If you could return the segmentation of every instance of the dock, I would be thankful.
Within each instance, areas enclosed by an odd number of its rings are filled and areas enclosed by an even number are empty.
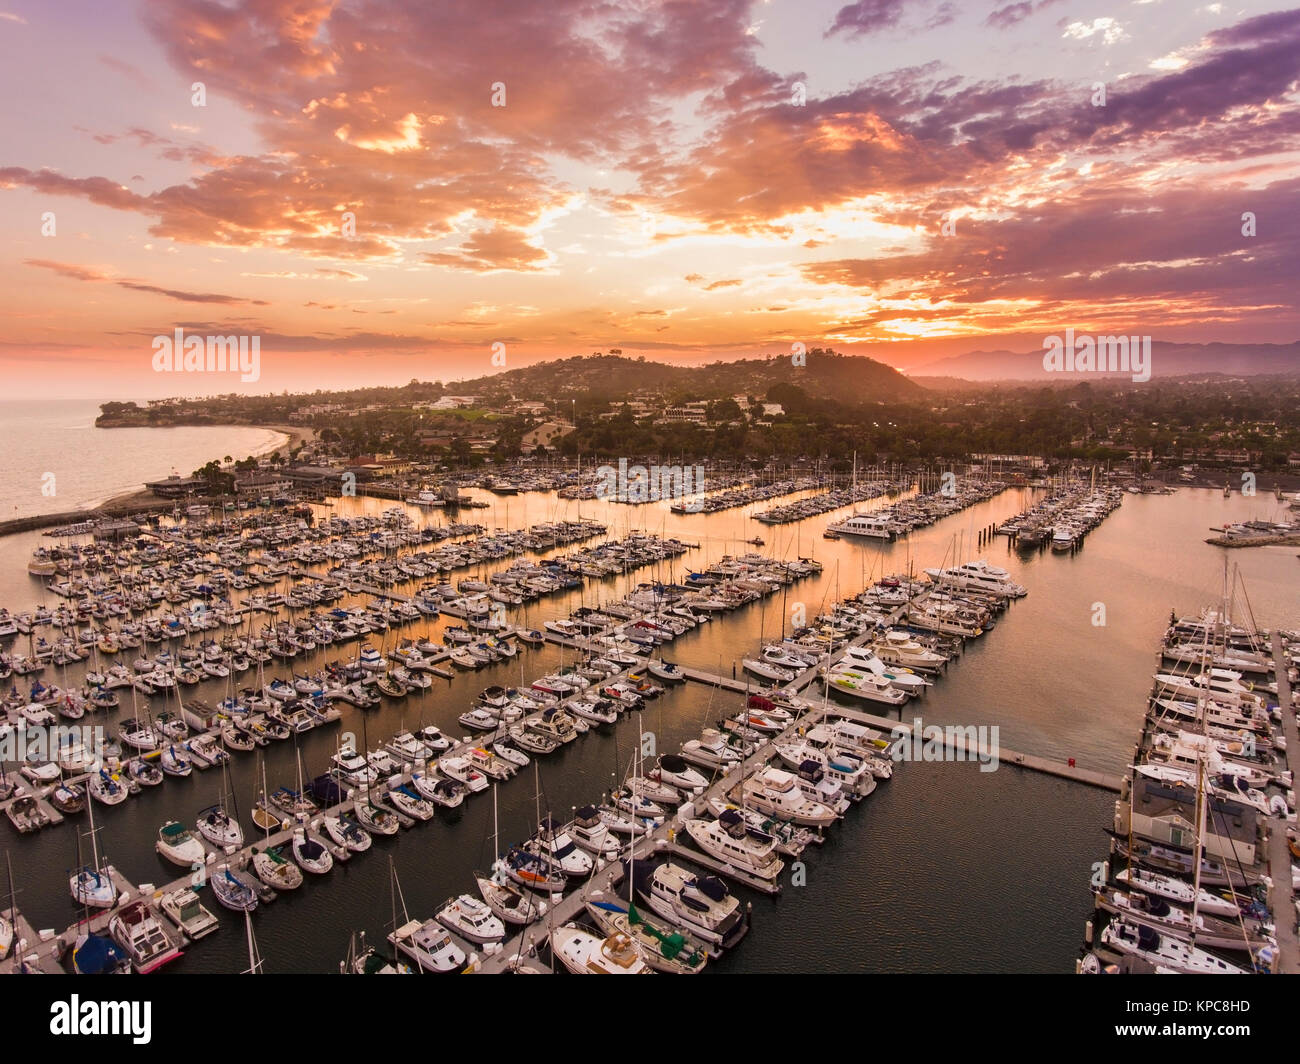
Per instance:
[[[1266,850],[1270,874],[1269,904],[1276,926],[1275,936],[1278,944],[1277,972],[1287,974],[1300,974],[1300,938],[1297,934],[1296,896],[1293,887],[1292,858],[1288,850],[1286,832],[1288,826],[1294,827],[1295,817],[1288,818],[1272,817],[1267,819],[1269,837]],[[1273,631],[1272,644],[1283,730],[1287,742],[1286,761],[1294,785],[1300,760],[1300,737],[1289,679],[1287,663],[1280,632]]]
[[[1117,793],[1122,789],[1122,778],[1117,774],[1086,768],[1073,764],[1004,748],[999,745],[996,751],[999,765],[1011,765]],[[883,717],[823,699],[813,704],[827,714],[834,714],[864,725],[879,728],[888,733],[910,737],[913,725],[898,718]],[[982,753],[977,744],[967,743],[965,725],[933,726],[942,730],[942,740],[946,748],[959,755],[955,760],[979,760]],[[695,669],[683,669],[683,674],[690,680],[742,693],[754,690],[753,685]],[[816,669],[811,669],[787,686],[799,688],[816,679]]]

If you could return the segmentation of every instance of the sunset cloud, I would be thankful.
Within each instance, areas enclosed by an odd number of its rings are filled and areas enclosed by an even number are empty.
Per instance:
[[[554,354],[609,346],[699,352],[756,350],[779,329],[847,347],[919,336],[982,337],[1038,321],[1140,313],[1172,326],[1284,338],[1294,332],[1300,117],[1300,10],[1201,10],[1174,26],[1159,3],[1076,11],[1057,0],[1001,0],[972,7],[935,0],[808,0],[807,5],[659,0],[395,5],[382,0],[156,0],[137,9],[141,33],[114,51],[69,17],[88,62],[62,74],[29,60],[2,73],[15,100],[77,99],[77,107],[21,114],[1,167],[8,301],[15,342],[84,345],[131,332],[144,301],[256,307],[260,325],[296,352],[359,343],[378,353],[450,349],[490,327]],[[387,317],[385,333],[341,334],[352,313]],[[67,281],[98,285],[117,298],[77,301]],[[653,337],[669,312],[670,307],[674,344]],[[205,83],[206,107],[191,105],[191,83]],[[57,237],[40,234],[45,213],[58,215]],[[1254,237],[1242,236],[1244,211],[1258,218]],[[38,290],[32,306],[15,294],[26,284]],[[1093,105],[1095,81],[1105,82],[1105,105]]]

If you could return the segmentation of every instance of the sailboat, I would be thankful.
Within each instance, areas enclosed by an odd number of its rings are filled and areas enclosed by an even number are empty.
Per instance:
[[[227,795],[224,791],[218,803],[200,811],[197,821],[197,827],[201,835],[215,846],[228,851],[242,847],[244,843],[244,835],[242,827],[236,819],[230,816],[226,809],[225,802]],[[229,783],[228,774],[223,782]],[[223,774],[227,771],[223,765]]]
[[[525,926],[547,912],[547,904],[529,891],[523,890],[509,880],[503,863],[498,854],[499,827],[497,815],[497,787],[493,785],[493,818],[492,851],[494,856],[491,877],[475,871],[475,881],[480,894],[491,911],[503,921],[518,926]]]
[[[93,865],[83,866],[69,880],[72,897],[77,904],[90,908],[110,908],[117,902],[117,889],[108,873],[106,865],[102,865],[97,844],[93,813],[94,803],[88,803]],[[78,839],[78,863],[81,864],[81,835]]]

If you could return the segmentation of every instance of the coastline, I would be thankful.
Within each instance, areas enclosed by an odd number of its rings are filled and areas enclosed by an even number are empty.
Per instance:
[[[170,511],[177,505],[175,501],[159,499],[142,486],[81,507],[75,510],[17,518],[0,522],[0,537],[18,533],[76,523],[100,516],[114,516],[145,511],[158,512]],[[238,425],[242,428],[249,427],[262,429],[280,434],[284,438],[269,444],[252,456],[259,458],[278,452],[288,455],[297,446],[314,441],[316,433],[311,427],[282,425]]]
[[[149,490],[144,487],[115,495],[93,505],[87,505],[81,512],[89,513],[99,511],[121,512],[125,510],[141,509],[153,502],[166,502],[166,508],[170,509],[175,505],[174,501],[157,500]],[[283,441],[272,443],[254,453],[253,457],[260,458],[281,451],[286,457],[298,444],[314,441],[315,430],[300,426],[270,425],[238,425],[242,428],[246,427],[257,428],[282,434],[286,437]]]

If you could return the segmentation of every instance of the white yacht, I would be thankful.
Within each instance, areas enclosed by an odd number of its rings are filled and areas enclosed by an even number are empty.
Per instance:
[[[887,666],[869,647],[851,645],[846,649],[842,664],[857,669],[864,670],[887,680],[894,687],[901,691],[912,694],[921,694],[927,687],[932,686],[930,681],[904,668]]]
[[[721,731],[712,727],[704,730],[699,739],[690,740],[683,744],[681,751],[682,759],[708,770],[724,769],[741,762],[743,758],[741,751],[729,745]]]
[[[844,520],[827,525],[827,531],[833,532],[839,535],[880,540],[894,540],[895,530],[892,520],[887,516],[875,514],[854,514]]]
[[[653,969],[646,964],[632,939],[621,933],[615,933],[603,938],[573,925],[565,925],[552,931],[550,939],[554,954],[571,974],[653,974]]]
[[[740,901],[730,893],[724,881],[714,876],[698,876],[683,866],[666,861],[654,865],[637,861],[632,870],[636,891],[656,913],[703,941],[727,948],[734,946],[749,930]]]
[[[923,571],[935,584],[960,589],[976,590],[1006,598],[1020,598],[1027,594],[1027,589],[1011,580],[1010,573],[1005,568],[989,565],[985,560],[977,560],[946,568],[928,568]]]
[[[808,761],[813,761],[821,768],[827,779],[838,785],[841,792],[855,798],[865,797],[875,790],[876,780],[863,758],[858,755],[816,745],[805,740],[777,744],[775,748],[779,758],[796,771]]]
[[[454,943],[447,931],[434,920],[423,922],[412,920],[388,935],[388,939],[395,949],[417,963],[424,970],[433,973],[447,973],[461,971],[467,962],[466,954]]]
[[[910,697],[910,693],[894,686],[891,680],[873,673],[842,665],[836,665],[825,673],[829,687],[846,695],[863,700],[901,706]]]
[[[471,895],[465,894],[451,900],[437,913],[436,920],[472,943],[485,944],[503,941],[506,933],[505,925],[486,904]]]
[[[349,783],[361,787],[367,787],[377,782],[378,774],[374,767],[370,765],[366,758],[361,756],[352,747],[345,747],[332,756],[332,761],[342,777]]]
[[[620,842],[605,822],[597,808],[589,804],[575,810],[574,819],[567,829],[569,834],[577,845],[593,856],[608,860],[617,858],[621,848]]]
[[[785,865],[776,852],[776,840],[771,836],[762,837],[750,832],[744,818],[736,810],[724,810],[718,820],[692,819],[687,821],[685,827],[692,840],[705,852],[742,871],[763,879],[774,880],[779,876]]]
[[[743,662],[744,671],[780,683],[791,683],[796,677],[796,672],[777,665],[768,660],[745,658]]]
[[[1191,906],[1196,897],[1193,886],[1178,878],[1138,867],[1121,869],[1115,876],[1117,882],[1181,905]],[[1201,889],[1196,907],[1199,912],[1237,919],[1241,910],[1237,903],[1207,890]]]
[[[179,822],[172,821],[167,823],[160,829],[155,848],[160,855],[178,866],[189,869],[204,866],[207,855],[201,841]]]
[[[890,629],[874,642],[873,648],[880,659],[887,664],[908,668],[920,671],[935,672],[944,668],[948,662],[948,657],[925,647],[909,632],[896,629]]]
[[[229,847],[238,848],[243,845],[244,837],[242,826],[228,814],[221,805],[215,805],[201,811],[197,820],[197,828],[201,835],[216,847],[223,849]]]
[[[1111,920],[1101,935],[1101,942],[1119,952],[1140,957],[1159,967],[1186,974],[1246,974],[1245,970],[1171,935],[1162,935],[1150,927],[1117,917]]]
[[[745,781],[743,788],[746,804],[772,816],[810,827],[822,827],[832,825],[838,818],[836,811],[828,805],[805,797],[796,775],[786,771],[770,767]]]

